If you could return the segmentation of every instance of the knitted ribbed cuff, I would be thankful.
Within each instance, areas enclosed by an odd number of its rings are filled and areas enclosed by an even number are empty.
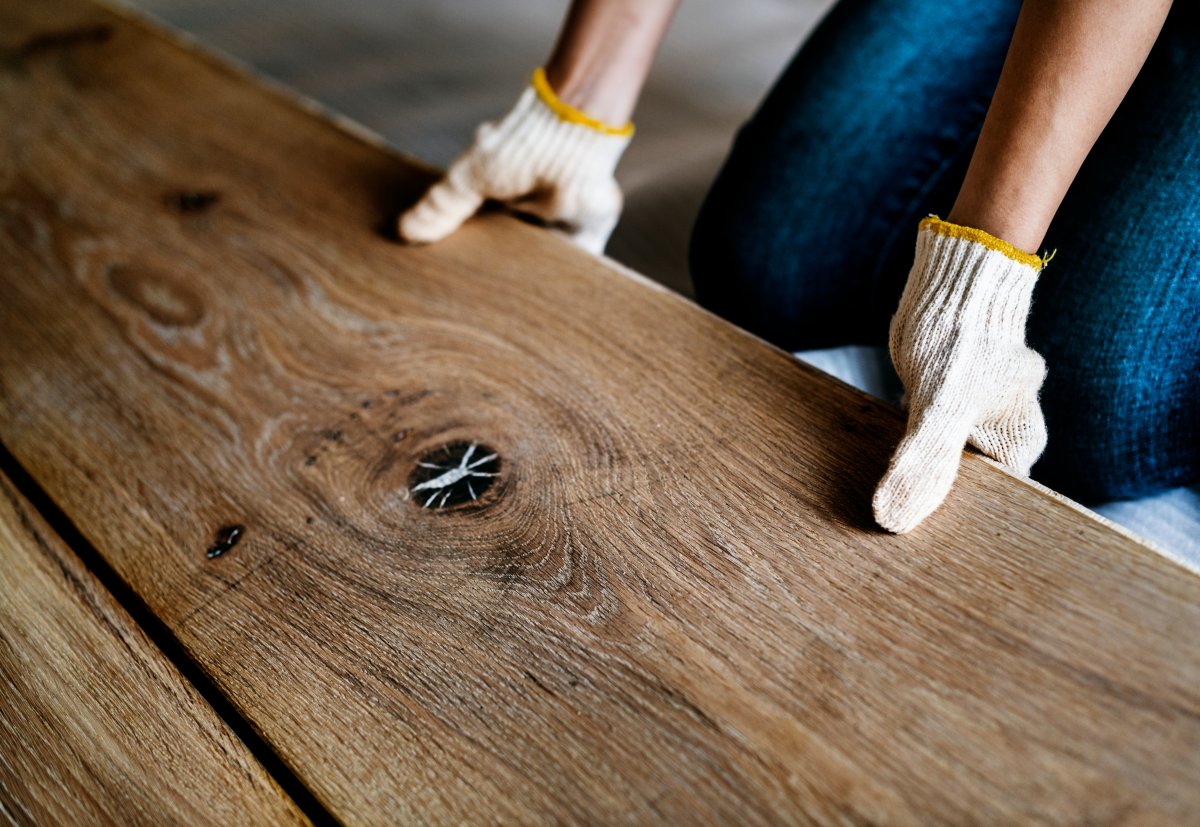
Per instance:
[[[1034,288],[1045,259],[1021,251],[1001,240],[980,231],[931,218],[921,221],[914,265],[906,291],[923,297],[954,317],[1000,327],[1022,340]]]
[[[919,231],[928,231],[944,237],[965,239],[981,245],[986,248],[1000,253],[1017,262],[1034,268],[1039,271],[1053,258],[1054,252],[1044,257],[1024,252],[1005,241],[980,230],[955,224],[942,220],[936,215],[931,215],[920,222]]]
[[[630,140],[630,134],[615,134],[563,119],[544,102],[533,86],[527,88],[510,114],[497,124],[486,127],[486,134],[481,134],[482,146],[494,146],[501,155],[497,160],[516,169],[523,166],[534,166],[543,178],[556,181],[561,186],[569,186],[571,181],[600,177],[610,177]]]
[[[604,134],[626,137],[632,137],[635,126],[630,122],[620,127],[616,127],[594,118],[562,101],[550,86],[543,67],[539,67],[534,72],[531,79],[531,85],[545,105],[563,121],[588,127]]]

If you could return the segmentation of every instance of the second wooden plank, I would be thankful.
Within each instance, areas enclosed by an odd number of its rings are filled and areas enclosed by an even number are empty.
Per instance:
[[[16,825],[229,825],[301,825],[309,823],[236,737],[4,476],[0,473],[0,815]]]

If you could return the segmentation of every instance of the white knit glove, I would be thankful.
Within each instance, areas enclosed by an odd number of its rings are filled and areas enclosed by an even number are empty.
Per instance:
[[[890,329],[890,354],[906,390],[903,404],[909,411],[908,427],[873,498],[874,516],[881,527],[896,533],[908,533],[941,504],[955,480],[965,442],[1025,476],[1046,445],[1046,429],[1037,396],[1045,375],[1044,359],[1025,345],[1025,329],[1034,286],[1044,261],[985,233],[929,217],[920,223],[915,261]]]
[[[477,131],[474,144],[453,163],[444,177],[413,207],[399,218],[398,234],[408,242],[425,243],[439,240],[457,229],[488,198],[504,202],[516,210],[540,217],[582,248],[600,255],[619,218],[623,200],[613,172],[633,133],[632,123],[618,129],[594,120],[557,99],[540,67],[512,111],[501,120],[483,124]]]

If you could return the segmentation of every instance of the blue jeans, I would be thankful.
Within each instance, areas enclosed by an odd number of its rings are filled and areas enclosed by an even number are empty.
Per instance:
[[[790,351],[884,342],[912,261],[918,221],[930,212],[946,217],[958,193],[1002,66],[1021,5],[1018,0],[841,0],[812,35],[738,138],[698,217],[689,257],[699,303]],[[1050,435],[1046,453],[1034,470],[1034,477],[1083,502],[1140,496],[1200,480],[1200,3],[1178,2],[1136,82],[1085,162],[1048,231],[1044,248],[1059,250],[1040,278],[1028,329],[1029,344],[1046,358],[1048,372],[1041,399]]]

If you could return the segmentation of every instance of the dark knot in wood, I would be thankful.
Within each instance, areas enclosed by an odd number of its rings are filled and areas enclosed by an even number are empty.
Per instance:
[[[215,205],[220,199],[220,194],[216,192],[207,192],[186,191],[168,194],[165,199],[167,206],[182,214],[202,212]]]
[[[216,534],[216,543],[207,550],[206,554],[207,558],[212,559],[222,555],[234,547],[242,538],[245,532],[245,527],[238,525],[232,525],[221,528]]]
[[[428,453],[418,462],[410,477],[409,488],[416,503],[422,507],[440,509],[470,502],[477,502],[494,483],[499,474],[501,461],[497,452],[480,443],[459,441],[447,444]]]
[[[113,27],[105,24],[101,24],[46,32],[32,36],[19,47],[19,54],[24,57],[30,57],[42,53],[88,45],[102,44],[111,39],[114,33]]]

